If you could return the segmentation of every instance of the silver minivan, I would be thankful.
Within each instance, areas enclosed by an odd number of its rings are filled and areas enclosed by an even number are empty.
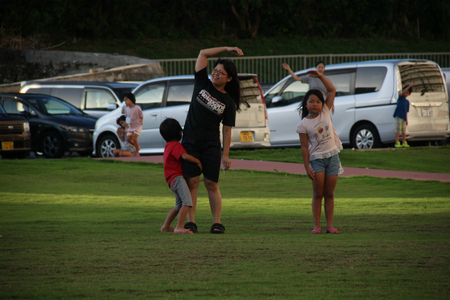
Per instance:
[[[410,110],[408,116],[407,141],[445,141],[450,134],[449,123],[449,112],[447,88],[440,68],[435,62],[424,60],[381,60],[328,65],[324,73],[336,88],[335,109],[332,120],[338,135],[343,143],[358,149],[368,149],[380,147],[384,144],[395,142],[395,124],[393,116],[398,96],[403,86],[416,83],[412,93],[408,98],[410,102]],[[294,80],[291,76],[287,76],[265,93],[266,102],[271,133],[271,147],[300,146],[299,136],[296,132],[296,127],[300,119],[298,107],[309,87],[307,84]],[[304,76],[309,69],[296,72],[296,76]]]
[[[96,118],[100,117],[119,107],[123,99],[123,95],[132,91],[138,84],[134,83],[97,82],[65,81],[30,81],[22,83],[20,93],[29,93],[50,95],[64,100],[68,102],[84,112]]]
[[[136,102],[142,109],[144,115],[143,126],[139,139],[141,149],[139,154],[150,154],[163,153],[165,142],[161,136],[159,130],[160,123],[167,117],[175,118],[183,127],[186,118],[194,87],[194,75],[184,75],[152,79],[138,86],[133,92],[136,97]],[[270,147],[270,133],[265,104],[262,91],[255,74],[238,74],[241,87],[241,95],[243,102],[241,110],[237,112],[235,125],[232,129],[231,148],[251,148]],[[123,112],[124,105],[99,119],[96,123],[94,134],[94,155],[102,157],[111,157],[114,150],[121,147],[116,131],[117,127],[116,120]]]

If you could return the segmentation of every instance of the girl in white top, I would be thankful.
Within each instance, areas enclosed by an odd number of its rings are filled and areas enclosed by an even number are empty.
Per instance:
[[[322,202],[323,197],[326,217],[326,233],[340,233],[337,229],[333,228],[334,200],[334,192],[337,182],[338,174],[343,173],[338,154],[342,148],[342,144],[338,137],[331,121],[330,109],[334,104],[336,89],[327,78],[316,70],[308,71],[309,76],[320,79],[326,88],[328,94],[325,102],[321,91],[313,89],[307,92],[300,107],[302,111],[302,119],[298,124],[297,129],[302,147],[301,148],[303,160],[307,175],[312,181],[313,191],[312,208],[314,220],[314,228],[310,233],[322,233],[320,221]]]

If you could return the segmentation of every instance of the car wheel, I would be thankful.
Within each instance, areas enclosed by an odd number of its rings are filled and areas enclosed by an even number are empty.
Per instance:
[[[65,152],[64,149],[64,144],[63,139],[60,134],[59,134],[55,132],[48,132],[43,135],[43,136],[41,140],[41,147],[43,155],[48,158],[61,158]]]
[[[120,149],[121,146],[117,138],[112,134],[108,134],[100,138],[99,142],[97,144],[97,152],[99,157],[105,158],[110,157],[114,157],[113,153],[116,149]]]
[[[377,129],[373,125],[369,124],[364,124],[357,127],[352,136],[352,144],[353,148],[360,149],[366,149],[379,148],[381,145],[380,138],[379,140]]]

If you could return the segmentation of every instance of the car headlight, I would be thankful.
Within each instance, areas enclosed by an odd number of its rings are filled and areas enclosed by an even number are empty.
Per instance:
[[[61,128],[67,131],[73,132],[75,133],[79,132],[80,133],[85,133],[89,132],[89,130],[85,128],[77,127],[74,126],[60,125]]]
[[[24,122],[23,125],[24,132],[29,132],[30,131],[30,127],[28,122]]]

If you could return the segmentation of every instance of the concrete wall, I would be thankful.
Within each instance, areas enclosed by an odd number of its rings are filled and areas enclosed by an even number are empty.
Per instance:
[[[109,82],[124,81],[145,81],[154,78],[165,76],[164,72],[160,64],[152,60],[129,56],[112,54],[54,51],[30,50],[17,51],[10,50],[1,50],[0,56],[4,57],[0,61],[0,79],[2,84],[0,86],[0,92],[19,92],[21,81],[36,80],[69,81],[105,81]]]

